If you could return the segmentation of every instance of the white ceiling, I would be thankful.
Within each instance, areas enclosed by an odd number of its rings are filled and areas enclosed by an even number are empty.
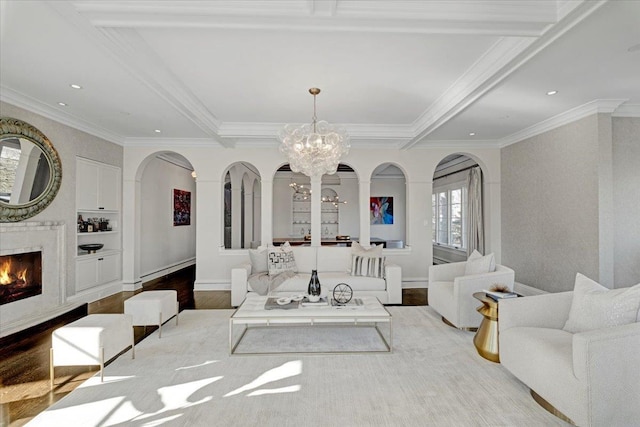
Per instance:
[[[310,122],[313,100],[306,90],[314,86],[323,89],[317,100],[319,118],[346,125],[354,145],[400,148],[447,144],[504,145],[551,125],[565,115],[589,111],[626,111],[636,115],[640,107],[640,1],[522,0],[420,1],[294,0],[272,1],[21,1],[0,1],[0,99],[121,144],[206,144],[226,146],[276,144],[275,134],[286,123]],[[81,90],[70,89],[72,82],[83,86]],[[558,95],[546,96],[548,90],[558,90]]]

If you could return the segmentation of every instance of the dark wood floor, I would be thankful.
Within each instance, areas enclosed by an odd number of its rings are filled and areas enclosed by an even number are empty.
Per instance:
[[[87,305],[88,309],[81,308],[68,316],[57,319],[40,328],[33,329],[30,335],[11,340],[5,340],[0,351],[0,427],[21,426],[73,390],[96,372],[97,368],[87,367],[57,367],[55,371],[55,385],[53,390],[49,390],[49,349],[51,345],[51,334],[55,329],[80,317],[86,313],[122,313],[124,309],[124,300],[132,296],[135,292],[122,292]],[[230,291],[193,291],[195,268],[191,267],[144,285],[143,290],[166,289],[177,289],[180,310],[189,309],[232,309]],[[404,289],[403,294],[403,305],[427,305],[427,289]],[[156,327],[134,327],[135,343],[139,342],[154,331]]]

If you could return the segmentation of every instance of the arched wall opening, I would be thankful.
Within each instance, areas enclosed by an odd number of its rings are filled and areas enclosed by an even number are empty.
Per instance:
[[[392,163],[382,163],[375,168],[372,173],[370,187],[370,198],[368,206],[371,244],[381,244],[385,247],[395,249],[404,247],[407,241],[408,206],[407,193],[407,179],[404,171],[399,165]]]
[[[260,174],[255,166],[247,162],[238,162],[231,165],[224,171],[222,181],[223,188],[220,206],[222,211],[222,231],[223,241],[221,245],[226,249],[246,249],[260,244],[260,234],[256,234],[254,225],[256,221],[260,221],[261,203],[261,197],[253,191],[256,182],[260,183]],[[258,212],[258,218],[255,217]]]
[[[359,214],[361,207],[359,201],[359,183],[357,173],[348,165],[341,163],[336,173],[331,175],[323,175],[315,185],[318,185],[318,193],[312,192],[312,179],[306,175],[292,172],[288,164],[281,165],[275,173],[273,180],[273,213],[272,217],[273,243],[277,245],[287,241],[297,244],[318,245],[345,244],[346,236],[353,237],[359,236],[360,228]],[[317,217],[313,214],[312,201],[319,201]],[[317,232],[317,241],[311,242],[313,231]]]
[[[466,153],[452,153],[442,158],[434,170],[431,200],[432,217],[431,230],[433,249],[433,263],[437,264],[464,261],[473,250],[485,253],[485,230],[486,214],[489,204],[485,202],[485,170],[478,159]]]
[[[139,213],[137,224],[139,231],[139,270],[142,283],[164,275],[169,271],[195,263],[196,249],[196,206],[197,202],[195,181],[191,162],[179,153],[163,151],[148,155],[139,166],[136,175],[140,183],[135,195]]]

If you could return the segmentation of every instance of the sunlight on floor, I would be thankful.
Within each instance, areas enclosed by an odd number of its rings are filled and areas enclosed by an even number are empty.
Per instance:
[[[296,392],[301,390],[301,385],[295,385],[293,386],[286,387],[275,389],[267,389],[257,390],[248,394],[247,393],[247,397],[251,397],[270,394],[274,394],[287,393]]]
[[[191,366],[180,367],[175,369],[177,371],[184,370],[201,367],[204,366],[215,363],[220,362],[217,360],[213,360],[211,361],[207,361],[200,364],[195,365]]]
[[[226,394],[224,397],[228,397],[239,394],[243,392],[255,389],[268,383],[302,374],[302,360],[298,360],[285,363],[279,367],[271,369],[260,376],[250,383],[231,392]]]

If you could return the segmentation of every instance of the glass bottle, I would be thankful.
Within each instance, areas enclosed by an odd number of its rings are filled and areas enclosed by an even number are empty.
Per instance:
[[[318,277],[317,270],[312,270],[311,278],[308,287],[308,294],[312,296],[320,296],[321,290],[321,286]]]

